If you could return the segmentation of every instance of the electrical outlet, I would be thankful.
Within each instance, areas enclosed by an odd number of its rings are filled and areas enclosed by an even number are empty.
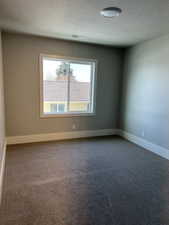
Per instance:
[[[73,124],[72,126],[72,130],[75,130],[76,128],[76,124]]]

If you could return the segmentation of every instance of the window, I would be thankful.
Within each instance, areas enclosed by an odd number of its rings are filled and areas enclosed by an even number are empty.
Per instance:
[[[58,57],[56,56],[41,55],[40,59],[41,73],[41,115],[44,116],[70,115],[79,115],[93,114],[95,110],[95,95],[96,61],[94,60],[83,60],[79,59]]]
[[[65,112],[65,104],[58,104],[58,108],[57,111],[60,112]]]
[[[50,112],[53,113],[61,112],[65,112],[65,104],[55,104],[51,103],[50,106]]]
[[[57,104],[51,104],[50,106],[50,110],[52,113],[56,113],[57,111]]]

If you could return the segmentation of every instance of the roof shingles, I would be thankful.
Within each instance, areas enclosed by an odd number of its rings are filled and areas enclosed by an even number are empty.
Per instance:
[[[63,80],[52,81],[44,80],[43,91],[44,89],[44,101],[66,101],[67,99],[67,92],[68,82]],[[89,101],[90,95],[90,83],[86,82],[72,81],[70,81],[70,101]]]

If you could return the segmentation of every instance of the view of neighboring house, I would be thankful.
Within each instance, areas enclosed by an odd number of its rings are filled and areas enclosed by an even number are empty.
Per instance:
[[[67,81],[63,79],[63,80],[50,81],[46,80],[42,81],[44,82],[44,113],[50,113],[57,112],[59,113],[68,111],[67,110],[67,100],[68,96],[67,89],[68,82]],[[90,101],[90,83],[88,82],[80,82],[75,80],[71,80],[70,83],[70,92],[69,96],[70,100],[69,105],[69,111],[84,111],[84,112],[88,111],[88,109]]]
[[[45,77],[43,80],[43,110],[44,114],[48,114],[70,112],[88,112],[90,107],[90,89],[91,85],[90,81],[82,79],[83,80],[77,80],[78,74],[81,74],[82,70],[82,66],[76,63],[76,73],[73,68],[71,68],[69,64],[63,61],[53,61],[45,58],[44,63],[45,67],[46,65],[46,70],[44,71]],[[53,66],[53,70],[51,70],[51,66]],[[77,71],[78,67],[78,73]]]

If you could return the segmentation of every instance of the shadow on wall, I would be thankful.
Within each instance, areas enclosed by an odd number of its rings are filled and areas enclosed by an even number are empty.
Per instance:
[[[165,147],[169,148],[168,136],[169,130],[168,126],[166,126],[168,119],[169,105],[167,104],[168,100],[167,94],[168,92],[168,88],[167,86],[169,78],[168,74],[166,72],[166,66],[164,62],[163,66],[160,61],[159,55],[149,49],[149,41],[148,44],[143,44],[132,48],[128,50],[126,57],[123,85],[123,93],[121,113],[121,128],[126,131],[135,135],[146,139],[151,142],[159,145]]]

